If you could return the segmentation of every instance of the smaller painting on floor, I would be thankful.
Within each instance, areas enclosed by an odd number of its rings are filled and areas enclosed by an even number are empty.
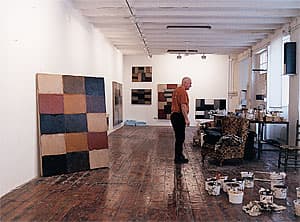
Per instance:
[[[141,67],[143,66],[140,66],[136,67],[132,67],[132,82],[152,82],[152,68],[151,66]]]
[[[150,105],[151,103],[151,89],[132,89],[131,92],[131,103],[134,104],[141,104]]]

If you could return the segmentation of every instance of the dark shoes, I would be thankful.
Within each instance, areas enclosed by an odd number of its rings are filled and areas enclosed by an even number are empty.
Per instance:
[[[189,162],[189,160],[187,158],[186,159],[184,155],[180,155],[182,156],[176,156],[174,160],[174,163],[177,164],[184,164]]]

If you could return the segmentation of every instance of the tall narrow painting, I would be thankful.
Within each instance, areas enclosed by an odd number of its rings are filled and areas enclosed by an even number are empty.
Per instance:
[[[123,99],[122,94],[122,84],[116,82],[112,82],[113,98],[113,126],[115,126],[123,122],[123,118],[122,107],[123,102],[122,99]]]
[[[108,154],[108,145],[106,113],[104,78],[64,75],[42,74],[37,74],[37,101],[38,119],[39,141],[39,147],[41,163],[41,174],[44,176],[50,176],[98,168],[107,167],[109,163]]]
[[[170,119],[171,112],[172,94],[175,88],[176,89],[179,85],[177,84],[158,84],[158,88],[157,86],[158,92],[158,119]]]

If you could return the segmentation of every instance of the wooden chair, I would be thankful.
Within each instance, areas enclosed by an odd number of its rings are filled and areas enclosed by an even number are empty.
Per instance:
[[[284,167],[284,171],[286,171],[287,168],[292,168],[297,169],[295,168],[300,168],[300,158],[298,158],[298,154],[300,150],[300,127],[299,120],[297,120],[296,127],[296,137],[295,146],[286,145],[282,145],[280,146],[278,162],[278,168],[280,168],[281,163]]]

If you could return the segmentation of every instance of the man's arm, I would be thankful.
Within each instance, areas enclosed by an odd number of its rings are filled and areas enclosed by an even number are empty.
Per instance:
[[[190,121],[189,120],[187,110],[188,112],[188,108],[186,104],[181,104],[181,110],[184,117],[186,126],[189,126],[190,125]]]

